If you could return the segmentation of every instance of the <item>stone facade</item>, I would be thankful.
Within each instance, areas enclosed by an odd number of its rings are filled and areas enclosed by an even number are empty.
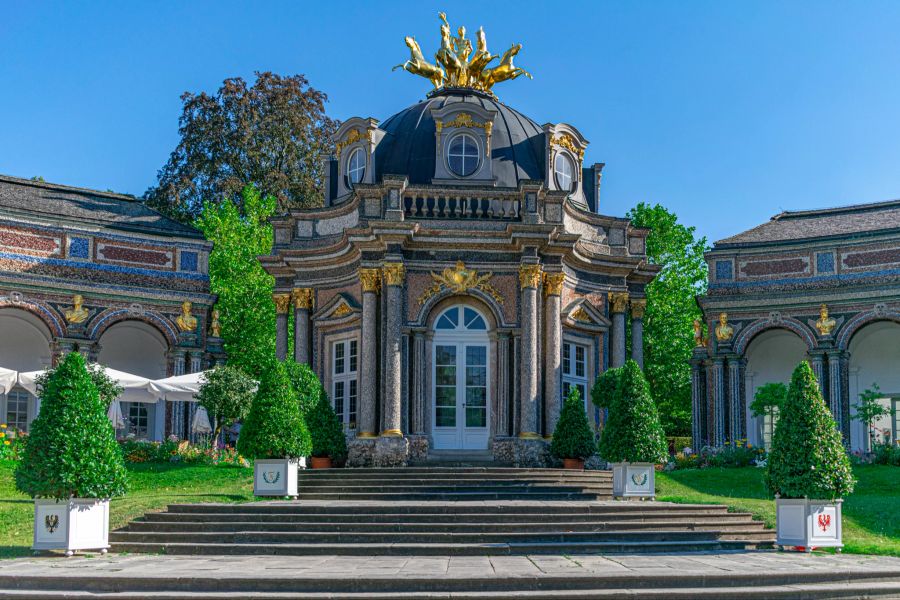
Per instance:
[[[883,368],[869,357],[879,353],[890,364],[900,344],[900,327],[891,326],[900,320],[900,201],[830,209],[782,213],[763,225],[716,243],[707,256],[709,271],[709,293],[700,300],[709,337],[695,349],[692,363],[694,445],[716,445],[748,439],[756,443],[768,443],[767,432],[760,433],[761,421],[748,410],[756,388],[766,383],[785,379],[800,360],[809,360],[847,445],[855,449],[865,448],[867,435],[853,418],[860,391],[877,382],[888,400],[900,394],[900,382],[893,382],[894,368]],[[779,370],[772,362],[772,353],[780,353],[788,367]],[[877,333],[875,341],[856,335],[866,328]],[[766,348],[764,352],[754,352],[754,348]]]
[[[587,142],[571,125],[539,125],[487,95],[469,90],[443,90],[383,122],[359,118],[347,119],[334,137],[339,152],[329,161],[329,190],[324,208],[295,211],[272,220],[276,239],[271,255],[260,258],[265,269],[276,278],[276,297],[302,293],[310,300],[303,310],[279,303],[279,356],[287,356],[287,310],[292,310],[297,335],[293,356],[306,359],[321,378],[349,430],[355,433],[348,462],[351,466],[405,464],[445,448],[484,451],[499,461],[533,467],[548,464],[547,441],[556,427],[563,385],[581,384],[586,393],[600,371],[628,357],[625,328],[630,325],[633,339],[641,340],[644,289],[657,270],[645,261],[646,230],[632,227],[628,220],[596,214],[600,165],[582,167]],[[453,173],[453,141],[464,134],[477,150],[478,166],[470,177]],[[555,173],[554,165],[565,170],[562,160],[571,166],[571,181]],[[348,172],[350,156],[356,165],[365,158],[365,172]],[[639,344],[630,354],[640,360],[643,354]]]

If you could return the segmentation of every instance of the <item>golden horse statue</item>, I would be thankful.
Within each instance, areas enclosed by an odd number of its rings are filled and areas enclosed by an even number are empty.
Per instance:
[[[480,79],[481,86],[486,90],[490,90],[494,84],[504,81],[511,80],[523,75],[533,80],[532,75],[523,69],[513,65],[513,59],[522,48],[522,44],[514,44],[510,49],[505,52],[499,63],[496,67],[485,69],[482,73]]]
[[[443,86],[446,76],[445,71],[440,67],[429,63],[425,58],[417,41],[411,36],[406,36],[405,41],[411,52],[411,57],[406,62],[393,67],[392,72],[400,68],[410,73],[424,77],[430,80],[436,89]]]
[[[446,76],[445,83],[452,87],[461,85],[461,76],[464,72],[464,65],[456,51],[454,42],[455,40],[451,35],[451,29],[446,17],[445,13],[441,12],[439,16],[442,21],[440,29],[441,39],[441,45],[435,56],[436,62],[444,67],[446,71]]]
[[[482,83],[480,79],[482,73],[489,63],[499,56],[491,54],[487,48],[486,38],[483,27],[480,27],[476,35],[476,50],[469,63],[467,69],[468,81],[480,90]]]

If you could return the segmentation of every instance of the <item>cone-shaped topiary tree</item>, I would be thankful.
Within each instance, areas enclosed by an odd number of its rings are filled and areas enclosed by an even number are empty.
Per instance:
[[[346,440],[342,426],[326,394],[322,393],[316,403],[307,415],[307,422],[312,442],[312,457],[328,457],[334,460],[340,460],[346,458],[347,454]]]
[[[622,367],[606,369],[597,379],[591,391],[591,395],[593,404],[600,408],[609,409],[616,399],[619,389],[619,382],[622,372]]]
[[[585,460],[596,452],[597,448],[593,432],[589,424],[582,399],[577,388],[572,386],[566,399],[553,434],[550,450],[553,457]]]
[[[649,392],[649,386],[638,364],[630,359],[622,368],[620,373],[612,378],[609,387],[605,392],[611,400],[607,400],[608,416],[607,422],[602,432],[599,448],[601,456],[609,462],[638,462],[659,463],[667,458],[667,447],[664,432],[659,419],[656,406]],[[611,393],[611,388],[615,386],[615,392]]]
[[[318,402],[320,397],[326,394],[324,388],[315,373],[309,365],[305,363],[298,363],[291,359],[283,361],[287,374],[301,410],[301,414],[305,417]]]
[[[823,399],[815,375],[807,362],[801,362],[793,373],[787,396],[781,407],[766,468],[766,485],[770,493],[779,495],[783,498],[804,498],[830,500],[842,497],[852,492],[855,482],[849,458],[842,444],[841,435],[832,416]]]
[[[63,500],[71,498],[89,498],[106,499],[124,494],[126,490],[126,472],[121,452],[116,442],[113,428],[107,415],[107,409],[80,354],[74,352],[68,354],[41,386],[41,411],[33,422],[23,458],[16,468],[15,479],[17,489],[33,497]]]
[[[297,458],[309,455],[311,450],[310,436],[284,365],[277,361],[272,361],[265,369],[248,415],[243,424],[237,443],[237,449],[243,456],[258,459]]]

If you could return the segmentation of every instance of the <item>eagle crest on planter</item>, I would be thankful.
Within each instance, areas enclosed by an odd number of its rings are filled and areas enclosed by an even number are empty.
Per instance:
[[[50,515],[46,515],[44,520],[44,524],[47,531],[52,534],[58,528],[59,524],[59,516],[55,514]]]
[[[823,532],[827,532],[831,525],[831,515],[827,514],[818,514],[818,524],[820,528],[821,528]]]

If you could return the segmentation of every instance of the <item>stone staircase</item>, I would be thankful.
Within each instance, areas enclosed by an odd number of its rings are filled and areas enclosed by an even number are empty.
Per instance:
[[[455,467],[397,469],[321,470],[300,472],[300,500],[236,504],[172,504],[165,512],[151,513],[110,534],[112,551],[218,555],[391,555],[424,556],[638,552],[678,552],[704,550],[739,550],[772,546],[774,533],[744,513],[729,513],[725,506],[611,501],[611,473],[558,470]]]

